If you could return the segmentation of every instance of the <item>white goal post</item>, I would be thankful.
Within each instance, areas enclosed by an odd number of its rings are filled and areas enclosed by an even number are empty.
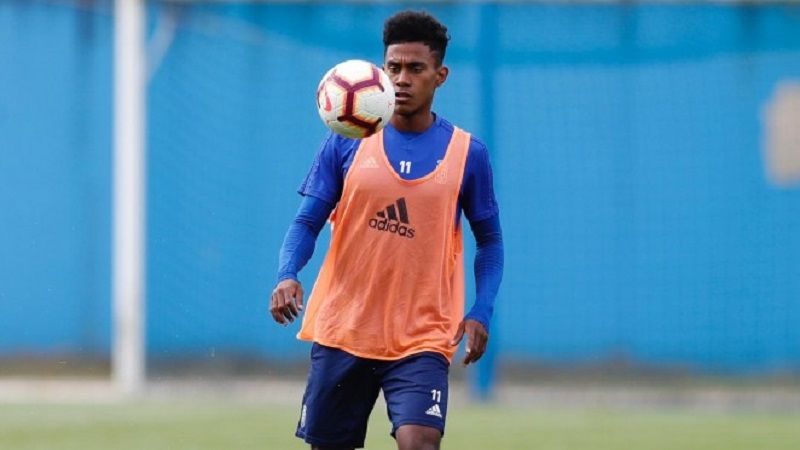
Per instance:
[[[112,380],[117,390],[126,395],[136,394],[143,389],[145,380],[144,326],[145,322],[145,284],[146,162],[146,97],[145,0],[115,0],[114,27],[114,91],[113,178],[112,299],[113,305],[112,338]]]

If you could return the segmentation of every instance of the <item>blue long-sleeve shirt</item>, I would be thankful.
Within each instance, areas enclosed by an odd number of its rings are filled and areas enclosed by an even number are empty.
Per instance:
[[[474,267],[476,282],[476,301],[464,318],[477,320],[488,329],[503,271],[503,250],[502,233],[499,222],[499,209],[494,195],[491,170],[487,149],[481,141],[473,137],[468,151],[466,165],[458,200],[456,221],[460,220],[462,210],[469,221],[477,244]],[[344,181],[360,141],[330,134],[324,142],[299,190],[304,199],[286,235],[280,254],[278,279],[297,279],[297,274],[306,264],[312,255],[317,237],[341,195]],[[406,179],[415,179],[426,175],[433,170],[444,155],[453,131],[452,124],[436,115],[433,125],[421,133],[400,132],[389,125],[384,130],[384,144],[389,162],[400,176]]]

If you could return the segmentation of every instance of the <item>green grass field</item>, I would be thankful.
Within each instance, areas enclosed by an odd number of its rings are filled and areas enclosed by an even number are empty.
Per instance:
[[[544,449],[561,450],[583,449],[592,450],[646,449],[759,450],[800,448],[800,414],[775,414],[591,411],[567,410],[550,411],[517,409],[494,406],[451,408],[443,448],[462,450]],[[234,402],[184,402],[177,403],[155,402],[90,405],[0,405],[0,449],[94,450],[223,449],[303,449],[307,448],[293,433],[297,412],[294,408]],[[388,435],[389,425],[383,410],[378,409],[373,413],[366,449],[395,449],[394,442]]]

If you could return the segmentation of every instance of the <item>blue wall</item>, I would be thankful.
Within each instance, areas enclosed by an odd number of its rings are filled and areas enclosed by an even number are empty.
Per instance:
[[[778,81],[800,78],[800,6],[475,4],[462,5],[425,5],[449,26],[453,37],[447,58],[452,76],[437,96],[436,111],[485,139],[490,146],[506,241],[506,273],[491,334],[501,357],[575,364],[620,356],[642,363],[741,373],[800,370],[800,188],[772,186],[764,174],[760,111]],[[165,36],[174,20],[175,34],[152,76],[149,90],[148,237],[148,349],[152,357],[230,354],[292,359],[305,357],[307,346],[293,339],[297,326],[275,326],[266,312],[282,237],[300,199],[295,193],[325,132],[314,110],[314,91],[319,78],[333,63],[355,57],[381,61],[381,23],[398,5],[219,5],[171,6],[154,2],[149,9],[151,36]],[[108,354],[110,342],[110,244],[112,25],[110,4],[101,1],[82,8],[36,2],[0,1],[0,355],[72,353]],[[301,280],[310,288],[328,241],[327,230]]]

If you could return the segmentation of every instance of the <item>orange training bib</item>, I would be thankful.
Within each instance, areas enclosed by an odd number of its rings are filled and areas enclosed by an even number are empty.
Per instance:
[[[458,197],[470,140],[470,134],[455,128],[444,158],[433,172],[419,179],[405,180],[396,173],[387,159],[383,145],[383,131],[362,140],[346,177],[341,198],[332,216],[332,238],[329,250],[309,299],[298,338],[341,349],[358,356],[392,361],[422,351],[436,351],[451,359],[457,348],[448,345],[463,318],[464,304],[464,275],[461,226],[455,223]]]

